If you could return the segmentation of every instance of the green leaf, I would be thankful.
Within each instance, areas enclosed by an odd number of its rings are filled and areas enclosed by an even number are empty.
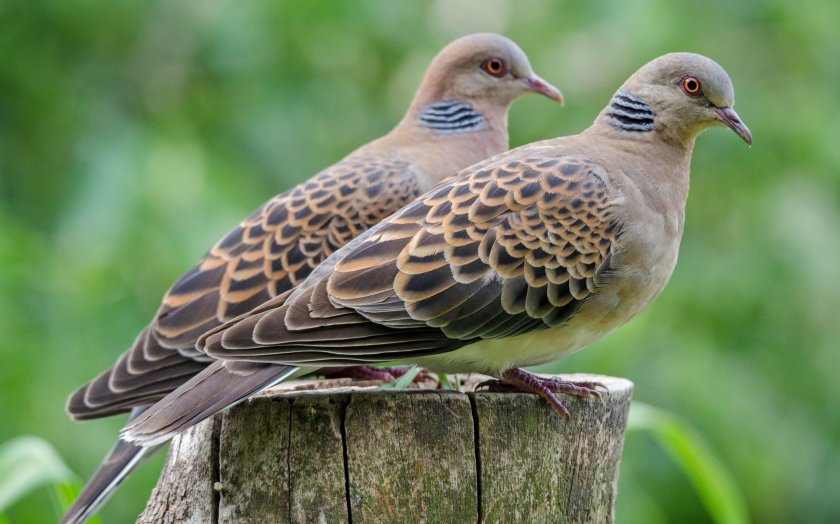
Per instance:
[[[0,444],[0,524],[8,521],[2,512],[27,494],[39,488],[49,485],[61,513],[67,510],[82,489],[77,477],[64,463],[54,448],[43,439],[31,436],[22,436]],[[97,518],[87,521],[91,523],[99,523]]]
[[[3,444],[0,448],[0,511],[4,510],[21,497],[33,490],[46,484],[64,482],[73,478],[72,474],[52,447],[45,441],[36,437],[27,436],[16,438]]]
[[[421,368],[417,366],[412,366],[408,371],[393,383],[392,387],[395,389],[406,389],[411,383],[421,370]]]
[[[714,522],[718,524],[747,524],[749,520],[744,497],[724,463],[720,460],[702,436],[685,420],[663,410],[643,403],[633,402],[628,421],[627,431],[647,432],[653,436],[689,479]]]

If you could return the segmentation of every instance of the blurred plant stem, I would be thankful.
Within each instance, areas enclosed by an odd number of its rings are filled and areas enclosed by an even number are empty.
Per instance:
[[[629,416],[627,430],[628,434],[644,432],[651,435],[686,475],[694,487],[713,520],[716,524],[748,524],[749,520],[745,500],[732,475],[701,435],[685,420],[664,410],[639,402],[633,402]]]

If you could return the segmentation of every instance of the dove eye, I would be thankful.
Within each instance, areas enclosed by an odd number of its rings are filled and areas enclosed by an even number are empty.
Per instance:
[[[507,66],[504,60],[494,57],[490,57],[483,61],[480,66],[482,70],[495,77],[502,77],[507,74]]]
[[[688,76],[683,78],[681,82],[681,86],[684,92],[688,95],[692,97],[699,97],[702,93],[702,87],[700,82],[696,77]]]

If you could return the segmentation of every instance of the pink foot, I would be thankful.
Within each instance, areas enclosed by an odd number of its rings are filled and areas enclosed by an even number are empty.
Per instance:
[[[584,397],[600,397],[600,393],[597,388],[607,388],[598,382],[577,382],[565,381],[555,378],[545,378],[525,371],[519,368],[512,368],[503,372],[501,380],[493,379],[478,384],[475,388],[487,387],[489,391],[516,391],[536,393],[548,400],[552,407],[565,418],[569,418],[569,411],[557,397],[554,393],[564,393]]]
[[[393,381],[407,373],[410,367],[376,367],[365,365],[359,365],[353,366],[322,368],[318,373],[328,378],[351,378],[363,380],[379,380],[388,382]],[[422,380],[427,377],[426,371],[422,371],[413,379],[416,381]]]

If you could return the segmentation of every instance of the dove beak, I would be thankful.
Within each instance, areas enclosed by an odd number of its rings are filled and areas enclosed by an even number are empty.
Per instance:
[[[526,85],[528,89],[534,92],[545,96],[557,102],[562,106],[564,102],[562,93],[555,87],[536,75],[531,75],[520,78],[520,80]]]
[[[749,145],[752,145],[752,137],[751,133],[745,124],[741,120],[737,113],[731,107],[716,108],[715,109],[719,118],[724,124],[730,128]]]

